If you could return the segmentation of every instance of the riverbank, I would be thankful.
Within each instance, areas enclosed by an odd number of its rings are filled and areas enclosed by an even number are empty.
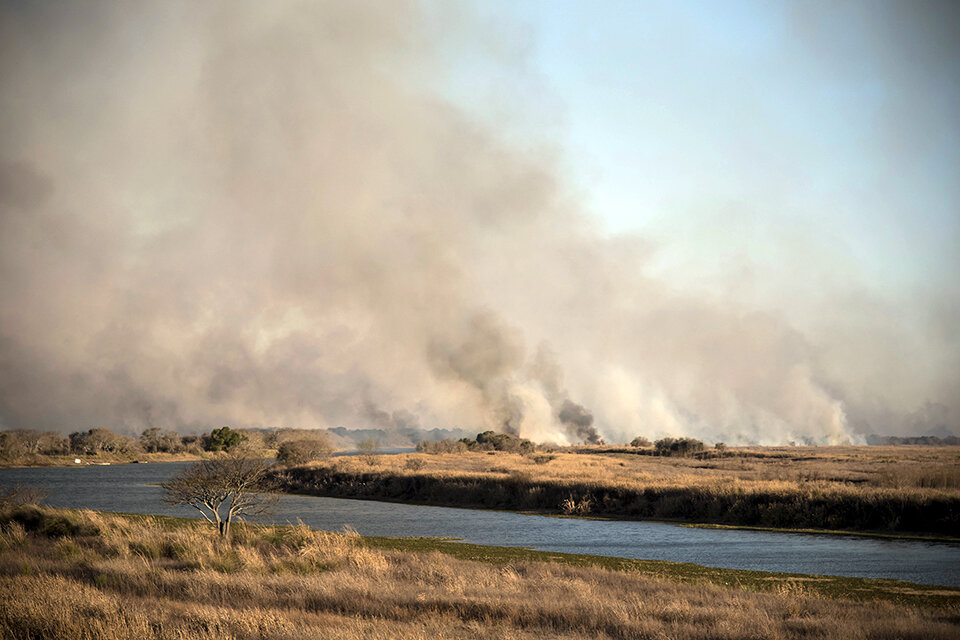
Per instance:
[[[209,452],[199,453],[165,453],[161,452],[149,453],[140,452],[128,454],[114,453],[102,453],[94,455],[46,455],[36,454],[26,455],[14,460],[0,462],[0,469],[23,468],[42,468],[71,467],[95,465],[111,465],[145,463],[180,462],[200,461],[215,454]]]
[[[769,455],[748,461],[735,457],[711,461],[662,458],[645,455],[561,453],[526,455],[497,452],[426,455],[410,454],[332,460],[277,471],[276,478],[282,491],[345,498],[372,499],[442,506],[498,509],[549,514],[754,527],[779,530],[811,530],[956,539],[960,536],[960,493],[952,475],[960,472],[950,467],[957,452],[905,452],[908,456],[891,460],[890,448],[860,448],[794,452],[796,467],[787,468],[788,459]],[[922,456],[937,456],[935,465]]]
[[[182,519],[28,508],[0,516],[0,635],[11,639],[97,637],[124,638],[344,638],[393,637],[588,638],[663,637],[682,639],[777,637],[953,638],[960,630],[955,614],[960,589],[927,587],[899,582],[710,569],[691,565],[539,552],[501,547],[485,547],[435,539],[374,538],[314,531],[301,526],[239,526],[233,540],[224,544],[207,523]]]
[[[705,529],[753,531],[823,536],[849,536],[887,540],[892,540],[960,544],[960,538],[947,536],[904,534],[817,529],[799,529],[738,525],[730,525],[703,523],[671,523],[685,527]]]

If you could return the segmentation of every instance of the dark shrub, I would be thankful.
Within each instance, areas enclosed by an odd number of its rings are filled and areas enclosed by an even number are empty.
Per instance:
[[[689,456],[704,450],[704,445],[702,441],[691,438],[673,438],[669,437],[658,440],[654,443],[655,451],[656,455],[665,456]]]
[[[206,440],[206,449],[210,451],[231,451],[239,444],[247,439],[245,435],[226,426],[213,430]]]
[[[492,431],[487,431],[477,435],[476,441],[478,448],[482,449],[520,453],[530,452],[534,450],[534,444],[529,440],[520,437],[514,434],[503,433],[499,433]]]
[[[21,505],[3,515],[2,520],[19,522],[27,531],[41,533],[49,537],[57,538],[66,536],[87,535],[96,535],[99,531],[96,526],[86,523],[79,522],[77,516],[69,512],[61,512],[32,505]]]

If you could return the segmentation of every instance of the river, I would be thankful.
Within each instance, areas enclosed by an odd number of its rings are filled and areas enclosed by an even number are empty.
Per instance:
[[[694,563],[711,567],[904,580],[922,584],[960,586],[960,544],[831,535],[814,535],[721,529],[702,529],[652,522],[587,520],[529,515],[506,512],[409,505],[371,501],[283,495],[269,522],[282,523],[301,521],[314,528],[336,531],[348,525],[364,535],[450,537],[477,544],[526,547],[548,551]],[[161,503],[162,489],[156,485],[191,463],[158,463],[64,468],[0,469],[0,487],[19,484],[50,490],[46,503],[58,507],[198,517],[198,512],[188,507],[171,508]]]

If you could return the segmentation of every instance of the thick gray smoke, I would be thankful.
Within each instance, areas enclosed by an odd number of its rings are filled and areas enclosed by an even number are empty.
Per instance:
[[[567,399],[564,401],[558,414],[558,418],[562,425],[566,426],[573,437],[575,441],[581,441],[591,444],[598,444],[602,442],[597,431],[592,427],[594,419],[593,415],[582,406]]]
[[[99,426],[137,431],[150,426],[190,429],[239,426],[505,429],[539,441],[624,441],[636,436],[686,435],[731,442],[856,441],[855,429],[897,432],[929,400],[955,428],[958,351],[955,332],[926,333],[909,359],[893,358],[902,326],[853,310],[843,330],[861,335],[883,362],[898,360],[904,379],[920,372],[927,383],[889,394],[897,379],[863,375],[862,349],[828,351],[839,334],[805,335],[780,316],[743,309],[721,298],[688,297],[643,274],[650,247],[639,238],[599,236],[561,182],[549,153],[518,148],[441,99],[423,78],[443,66],[415,6],[402,3],[258,2],[81,3],[9,3],[0,10],[0,427],[75,430]],[[944,306],[945,326],[956,327],[957,308]]]

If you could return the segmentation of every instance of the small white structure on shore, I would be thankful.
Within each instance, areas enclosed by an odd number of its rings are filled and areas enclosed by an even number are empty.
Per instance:
[[[74,462],[75,464],[79,464],[81,463],[81,459],[77,458],[75,458]]]

